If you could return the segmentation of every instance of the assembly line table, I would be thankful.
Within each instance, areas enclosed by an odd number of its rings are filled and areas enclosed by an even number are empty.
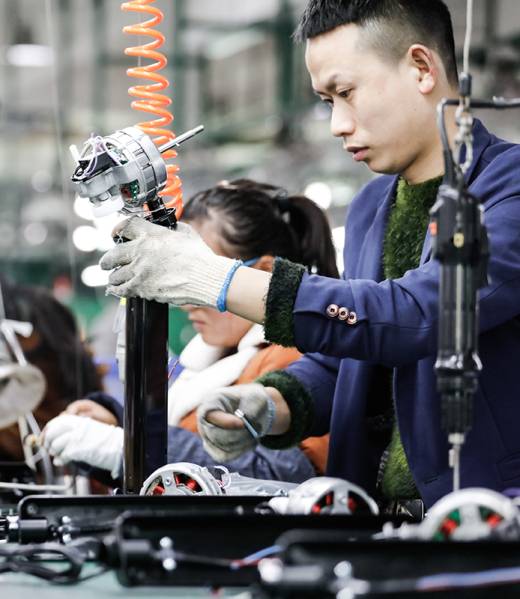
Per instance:
[[[177,587],[159,586],[125,587],[119,584],[114,572],[108,571],[97,577],[76,584],[58,585],[21,573],[6,573],[0,575],[0,598],[5,599],[16,599],[36,597],[40,599],[71,599],[116,598],[121,599],[131,598],[176,599],[191,599],[225,597],[240,599],[251,599],[251,595],[247,590],[238,588],[228,588],[221,591],[215,591],[207,587]],[[86,564],[83,568],[82,575],[87,575],[95,570],[98,566],[91,564]]]

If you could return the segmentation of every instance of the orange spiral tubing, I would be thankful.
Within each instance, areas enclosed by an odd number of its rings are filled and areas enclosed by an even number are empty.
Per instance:
[[[165,36],[154,28],[163,21],[163,14],[160,9],[152,5],[156,0],[132,0],[121,4],[121,10],[127,12],[131,11],[146,15],[150,15],[150,19],[135,25],[125,26],[122,31],[127,34],[151,37],[153,41],[137,46],[125,48],[125,55],[151,60],[148,64],[130,68],[126,71],[129,77],[146,80],[149,82],[131,86],[128,91],[129,95],[137,99],[132,101],[131,107],[136,110],[155,115],[156,119],[138,123],[137,127],[152,138],[155,144],[159,146],[174,138],[175,134],[168,127],[174,119],[173,115],[167,107],[171,104],[171,99],[162,92],[169,86],[169,80],[158,72],[167,65],[167,58],[158,50],[164,44]],[[179,167],[173,164],[167,164],[167,180],[165,188],[160,193],[167,207],[175,207],[177,218],[182,214],[182,196],[181,181],[178,175]],[[169,150],[161,155],[166,160],[176,157],[176,150]]]

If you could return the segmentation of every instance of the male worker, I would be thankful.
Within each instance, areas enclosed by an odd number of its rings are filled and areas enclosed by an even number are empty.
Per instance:
[[[214,255],[187,225],[172,232],[135,218],[127,221],[119,232],[131,241],[113,249],[101,260],[104,268],[118,267],[110,276],[110,291],[118,295],[136,295],[178,305],[186,303],[215,306],[265,324],[266,337],[273,342],[295,346],[306,355],[288,369],[262,377],[258,384],[224,389],[210,397],[199,410],[199,426],[209,452],[221,459],[229,459],[252,445],[254,428],[262,443],[272,447],[288,446],[308,435],[320,435],[331,430],[328,474],[345,478],[390,501],[421,498],[428,506],[452,489],[447,439],[440,422],[440,403],[434,371],[438,310],[438,265],[431,257],[431,240],[427,233],[428,213],[436,197],[444,168],[435,110],[442,97],[457,97],[457,75],[451,19],[443,0],[310,0],[296,33],[306,43],[306,63],[315,93],[331,107],[331,130],[356,161],[383,175],[365,186],[351,204],[347,221],[343,281],[308,274],[301,266],[277,259],[273,276]],[[474,422],[461,454],[462,485],[499,489],[520,485],[519,380],[520,348],[520,149],[491,135],[478,120],[474,126],[474,160],[466,175],[471,191],[483,201],[491,249],[490,284],[480,292],[480,355],[484,366],[474,400]],[[449,135],[453,140],[456,126],[450,116]]]

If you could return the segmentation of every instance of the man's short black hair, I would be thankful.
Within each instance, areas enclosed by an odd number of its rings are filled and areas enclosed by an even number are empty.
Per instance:
[[[435,50],[442,59],[449,82],[456,86],[458,79],[452,22],[449,10],[442,0],[310,0],[294,34],[295,40],[301,42],[327,32],[341,25],[355,24],[365,29],[371,38],[368,42],[380,55],[400,60],[412,44],[419,43]]]

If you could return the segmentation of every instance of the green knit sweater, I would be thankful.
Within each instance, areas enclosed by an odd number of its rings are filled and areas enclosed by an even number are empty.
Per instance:
[[[410,185],[403,179],[399,179],[394,206],[390,214],[384,240],[383,265],[385,279],[394,279],[402,277],[406,271],[417,268],[419,265],[425,234],[429,219],[429,211],[435,200],[442,176],[416,185]],[[394,422],[391,441],[383,457],[381,487],[382,494],[389,499],[410,499],[419,497],[407,460],[401,440],[396,419]]]

